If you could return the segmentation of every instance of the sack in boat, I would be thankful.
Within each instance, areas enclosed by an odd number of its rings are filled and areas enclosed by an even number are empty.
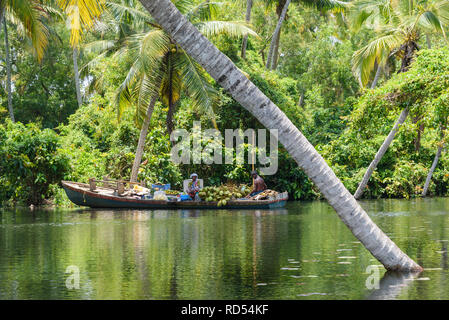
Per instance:
[[[163,200],[167,201],[168,199],[164,191],[155,191],[154,193],[153,200]]]

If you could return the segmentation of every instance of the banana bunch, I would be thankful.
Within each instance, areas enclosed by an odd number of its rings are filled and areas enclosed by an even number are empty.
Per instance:
[[[225,206],[229,200],[233,199],[237,199],[246,196],[249,192],[249,188],[244,185],[239,186],[231,185],[222,185],[218,187],[211,186],[203,188],[199,193],[200,198],[204,201],[208,201],[209,202],[214,201],[218,202],[217,206]]]

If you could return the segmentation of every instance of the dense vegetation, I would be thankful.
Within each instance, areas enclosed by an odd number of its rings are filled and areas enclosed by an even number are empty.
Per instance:
[[[40,204],[51,198],[58,205],[69,204],[58,184],[60,180],[87,181],[89,177],[130,178],[141,128],[152,96],[157,96],[146,137],[138,179],[147,182],[169,182],[180,189],[183,178],[196,171],[208,186],[231,181],[250,184],[251,164],[176,165],[170,161],[171,144],[169,134],[173,128],[191,130],[193,121],[200,121],[203,129],[215,126],[222,132],[226,129],[262,128],[261,124],[218,86],[206,73],[159,31],[138,1],[126,0],[110,0],[105,3],[105,10],[94,25],[75,41],[63,17],[68,14],[57,3],[35,1],[45,10],[40,19],[49,40],[42,54],[25,22],[12,9],[5,11],[8,34],[1,33],[2,44],[8,39],[9,44],[0,48],[0,56],[3,61],[0,73],[4,90],[0,91],[0,202]],[[364,197],[419,197],[438,146],[445,143],[449,97],[449,53],[443,31],[448,31],[449,7],[438,1],[424,1],[419,8],[393,8],[399,13],[389,20],[380,14],[382,10],[366,11],[359,1],[350,1],[348,6],[338,1],[316,1],[323,6],[311,5],[311,1],[293,1],[289,6],[272,58],[271,67],[266,67],[273,34],[285,1],[253,1],[250,24],[245,24],[246,1],[225,1],[221,3],[179,0],[174,2],[211,40],[224,53],[277,105],[317,148],[349,190],[354,193],[368,166],[402,110],[409,107],[410,114],[369,181]],[[291,199],[313,199],[321,196],[305,174],[280,146],[279,170],[275,175],[264,177],[269,188],[289,192]],[[432,178],[429,194],[446,196],[449,191],[449,157],[443,152]],[[250,32],[244,60],[241,51],[243,35]],[[412,30],[403,23],[417,16]],[[411,33],[404,38],[399,37],[401,27]],[[81,104],[77,100],[77,80],[80,84]],[[74,67],[72,56],[76,58],[81,70]],[[14,112],[15,124],[10,119],[10,109]],[[385,29],[394,26],[396,31],[389,33]],[[372,9],[381,1],[372,0]],[[9,84],[11,88],[10,103],[8,99]]]

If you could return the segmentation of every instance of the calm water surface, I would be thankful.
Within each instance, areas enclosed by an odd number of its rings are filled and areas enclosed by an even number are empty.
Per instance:
[[[289,203],[286,208],[272,211],[258,210],[235,211],[195,210],[164,211],[104,210],[83,209],[58,211],[0,211],[0,299],[449,299],[449,278],[447,248],[449,237],[449,198],[363,201],[362,205],[373,219],[403,250],[426,269],[419,275],[402,275],[386,273],[384,268],[379,265],[380,289],[371,289],[366,286],[367,278],[374,275],[367,267],[379,264],[353,236],[325,201]],[[65,273],[68,266],[77,266],[80,271],[80,288],[69,290],[65,284],[69,273]]]

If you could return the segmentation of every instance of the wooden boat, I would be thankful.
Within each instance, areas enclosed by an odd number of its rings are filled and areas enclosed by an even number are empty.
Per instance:
[[[229,200],[226,205],[219,207],[217,201],[171,201],[147,199],[142,199],[136,196],[119,196],[114,188],[106,187],[96,187],[93,191],[90,184],[66,181],[62,181],[62,185],[69,199],[77,205],[95,208],[127,208],[150,209],[271,209],[284,207],[288,198],[288,192],[280,193],[275,199],[265,200]]]

